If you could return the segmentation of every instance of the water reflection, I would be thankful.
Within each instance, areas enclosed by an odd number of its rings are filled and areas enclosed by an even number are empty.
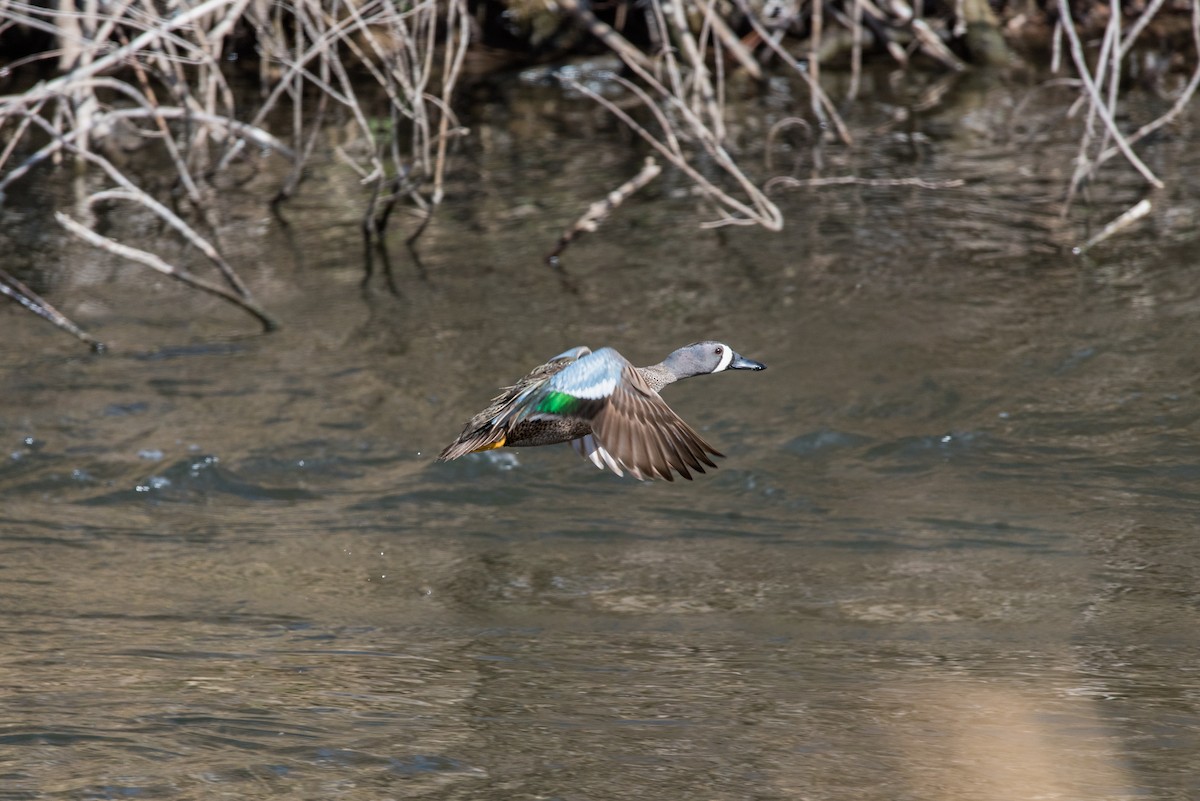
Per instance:
[[[883,145],[860,154],[866,171],[974,179],[961,192],[865,187],[790,193],[787,232],[696,231],[697,209],[664,178],[658,203],[632,206],[567,252],[573,295],[539,261],[564,225],[640,158],[592,138],[604,119],[580,110],[560,123],[580,139],[551,139],[540,123],[541,89],[530,89],[502,116],[478,115],[478,173],[425,232],[423,273],[395,248],[392,290],[375,274],[364,287],[352,179],[322,173],[331,191],[293,208],[292,252],[269,224],[237,241],[262,271],[255,289],[289,325],[275,336],[232,337],[244,321],[218,305],[52,242],[46,264],[84,262],[97,283],[64,269],[54,300],[116,347],[95,358],[35,320],[10,316],[0,357],[0,519],[0,797],[607,798],[1185,798],[1200,795],[1193,756],[1200,751],[1196,516],[1197,291],[1191,187],[1173,185],[1159,200],[1164,213],[1081,261],[1063,254],[1085,216],[1102,219],[1136,190],[1115,178],[1111,196],[1060,221],[1050,203],[1075,143],[1046,133],[1035,151],[979,106],[966,127],[933,119],[915,163]],[[562,447],[431,462],[484,393],[567,346],[611,344],[646,364],[679,342],[718,336],[772,365],[754,385],[718,378],[672,388],[670,402],[728,457],[688,487],[615,480]],[[1183,135],[1156,145],[1177,158],[1190,144]]]

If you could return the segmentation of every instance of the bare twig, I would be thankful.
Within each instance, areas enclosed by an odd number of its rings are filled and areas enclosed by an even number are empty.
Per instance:
[[[608,216],[625,200],[660,174],[662,169],[653,158],[648,157],[642,169],[633,177],[611,192],[602,200],[591,204],[586,212],[568,229],[560,237],[556,246],[546,257],[546,262],[554,265],[564,250],[579,236],[585,233],[595,232]]]
[[[921,19],[913,19],[909,24],[923,52],[956,72],[963,72],[967,67],[942,41],[925,20]]]
[[[739,170],[728,155],[721,149],[710,150],[724,170],[734,178],[744,190],[750,193],[753,206],[749,206],[718,187],[691,164],[678,146],[678,142],[672,147],[656,138],[618,106],[585,86],[573,80],[564,78],[564,83],[605,107],[678,169],[685,173],[704,193],[722,205],[743,216],[729,216],[704,224],[704,227],[727,225],[761,225],[768,230],[776,231],[782,228],[783,220],[777,206],[773,203]],[[633,91],[638,91],[633,85],[623,79],[617,79]]]
[[[1168,111],[1154,120],[1142,126],[1126,139],[1131,146],[1173,121],[1188,105],[1200,86],[1200,61],[1198,61],[1188,82]],[[1191,29],[1194,49],[1200,54],[1200,3],[1192,3]],[[1119,147],[1113,146],[1100,153],[1095,160],[1095,168],[1119,153]]]
[[[690,68],[691,82],[698,100],[693,107],[699,117],[706,120],[707,127],[711,130],[715,141],[722,142],[725,138],[725,131],[722,110],[718,107],[708,68],[688,24],[683,5],[683,0],[673,0],[665,5],[664,11],[669,12],[669,21],[675,32],[675,37],[682,45],[682,49]]]
[[[811,7],[810,24],[811,31],[809,39],[810,45],[807,76],[810,86],[819,88],[821,66],[820,55],[824,24],[824,0],[814,0]],[[822,98],[823,92],[812,91],[810,94],[811,106],[814,117],[824,123],[825,117],[822,105]],[[771,40],[777,46],[777,40]]]
[[[755,31],[763,41],[786,64],[794,68],[808,86],[810,91],[819,102],[814,108],[822,109],[823,113],[817,116],[824,123],[826,113],[833,124],[840,140],[847,145],[853,144],[853,139],[848,129],[826,94],[808,71],[791,56],[770,34],[763,26],[745,0],[737,0],[740,9]]]
[[[279,325],[268,313],[251,300],[223,287],[196,276],[187,271],[169,264],[155,254],[117,242],[111,239],[104,237],[62,212],[55,212],[55,219],[71,233],[96,247],[119,257],[135,261],[202,291],[215,295],[242,308],[259,320],[266,332],[276,329]]]
[[[111,162],[95,153],[75,150],[86,160],[97,165],[111,178],[122,187],[124,191],[110,191],[96,194],[116,199],[130,200],[139,203],[147,208],[182,235],[186,240],[203,253],[218,269],[225,279],[238,295],[245,299],[250,297],[249,290],[233,268],[221,255],[215,247],[171,210],[153,198],[117,169]],[[93,195],[91,201],[97,200],[97,195]]]
[[[206,0],[198,5],[181,12],[170,18],[157,20],[155,25],[149,28],[125,45],[116,49],[80,68],[47,83],[44,90],[50,93],[64,93],[71,84],[80,80],[92,77],[117,65],[146,48],[151,44],[167,37],[175,31],[188,26],[222,8],[231,4],[232,0]],[[8,98],[0,98],[1,104]]]
[[[644,71],[650,72],[654,69],[651,61],[621,34],[599,19],[579,0],[558,0],[559,7],[576,18],[598,39],[627,63],[636,64]]]
[[[750,77],[757,81],[762,80],[763,76],[761,67],[747,48],[743,45],[729,25],[715,9],[716,0],[709,0],[704,9],[706,22],[711,25],[713,32],[722,45],[734,58]]]
[[[0,267],[0,293],[8,297],[30,311],[69,333],[88,345],[95,351],[102,351],[106,348],[105,344],[80,328],[73,322],[22,282]]]
[[[435,206],[441,203],[444,195],[444,181],[447,147],[451,134],[451,121],[453,117],[450,106],[452,93],[462,69],[469,43],[470,19],[463,0],[457,0],[448,5],[449,22],[457,21],[459,25],[456,33],[450,33],[451,41],[446,43],[444,53],[442,92],[439,104],[440,117],[437,141],[437,153],[434,168],[434,187],[431,200]],[[466,131],[455,125],[455,133]]]
[[[1099,232],[1093,236],[1083,245],[1075,250],[1076,254],[1081,254],[1126,228],[1150,213],[1152,205],[1149,199],[1142,199],[1118,217],[1111,221]]]
[[[190,112],[182,108],[162,107],[155,110],[136,108],[115,109],[94,116],[93,123],[97,125],[105,125],[112,121],[159,116],[170,119],[196,118],[213,126],[226,128],[231,134],[277,153],[290,160],[295,160],[296,156],[289,148],[266,131],[225,117]],[[0,204],[2,204],[5,191],[10,184],[27,174],[30,170],[70,145],[80,133],[78,129],[63,132],[50,142],[28,157],[19,165],[0,178]],[[29,112],[17,112],[24,118],[23,123],[41,119],[34,110]]]
[[[847,92],[847,100],[854,101],[857,97],[861,81],[862,65],[863,26],[862,22],[863,8],[863,0],[853,0],[853,9],[851,21],[852,35],[851,64],[851,74],[850,83]]]
[[[1163,183],[1141,160],[1133,151],[1128,141],[1118,128],[1111,112],[1106,106],[1087,64],[1080,39],[1072,21],[1068,0],[1058,0],[1062,24],[1069,43],[1072,58],[1094,109],[1105,125],[1120,151],[1134,168],[1155,188],[1160,189],[1164,187]]]
[[[1122,39],[1119,49],[1119,57],[1124,58],[1130,51],[1136,42],[1138,37],[1164,4],[1165,0],[1151,0]]]
[[[1062,20],[1058,19],[1055,24],[1052,35],[1052,48],[1050,66],[1050,73],[1057,74],[1061,68],[1062,60],[1062,51],[1063,29]]]
[[[919,178],[873,179],[860,178],[855,176],[843,176],[803,179],[786,176],[777,176],[767,181],[764,188],[768,191],[776,187],[794,188],[805,186],[815,187],[841,185],[857,185],[877,187],[911,186],[924,189],[936,190],[958,188],[966,184],[963,179],[953,179],[941,181],[932,181]]]

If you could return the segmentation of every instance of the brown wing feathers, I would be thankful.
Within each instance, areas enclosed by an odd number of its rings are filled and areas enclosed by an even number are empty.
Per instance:
[[[605,406],[592,421],[593,432],[599,444],[638,477],[658,477],[670,481],[675,480],[672,471],[691,481],[688,468],[704,473],[704,466],[717,467],[707,454],[722,455],[706,442],[664,402],[658,394],[649,388],[633,368],[627,368],[620,383]]]

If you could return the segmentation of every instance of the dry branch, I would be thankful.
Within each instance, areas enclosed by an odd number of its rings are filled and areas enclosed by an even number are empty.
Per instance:
[[[1108,239],[1149,214],[1152,208],[1151,202],[1147,199],[1142,199],[1118,217],[1108,223],[1102,230],[1092,237],[1083,245],[1075,250],[1077,254],[1081,254],[1089,250],[1094,246]]]
[[[957,188],[964,186],[966,181],[959,179],[953,179],[938,181],[916,178],[880,179],[870,179],[853,176],[843,176],[803,179],[786,176],[777,176],[767,181],[765,187],[768,191],[776,187],[795,188],[806,186],[816,187],[842,185],[856,185],[878,187],[912,186],[918,188],[934,190]]]
[[[0,292],[33,313],[43,318],[87,344],[95,351],[99,352],[106,349],[105,344],[83,330],[30,288],[0,267]]]
[[[327,107],[337,105],[354,121],[359,139],[341,151],[363,177],[370,199],[366,213],[372,231],[382,230],[396,201],[407,198],[428,217],[443,199],[450,139],[462,132],[450,107],[471,35],[466,0],[421,0],[405,6],[382,0],[328,4],[320,0],[295,0],[281,5],[248,0],[201,0],[191,8],[172,6],[169,17],[144,0],[116,0],[108,5],[36,5],[0,0],[0,31],[14,22],[60,37],[66,72],[19,95],[0,96],[0,204],[6,189],[38,167],[71,153],[83,169],[100,169],[117,187],[91,195],[84,205],[109,200],[137,202],[202,252],[219,270],[235,295],[268,326],[275,325],[249,296],[245,284],[222,254],[217,206],[209,202],[217,190],[210,183],[251,145],[285,156],[294,164],[277,198],[290,197],[303,175],[304,162],[316,147]],[[165,151],[191,212],[206,224],[191,223],[189,214],[160,201],[99,154],[95,143],[137,119],[152,123],[135,134]],[[233,94],[223,72],[228,39],[239,24],[256,32],[265,101],[248,123],[236,115]],[[75,221],[62,223],[76,235],[211,293],[213,285],[143,250],[84,235]],[[351,72],[350,62],[364,70],[386,93],[392,125],[382,130],[360,99],[361,84]],[[291,102],[294,148],[266,130],[266,120],[284,102]],[[38,129],[48,138],[29,156],[20,148]],[[208,150],[213,141],[225,148],[219,159],[209,159]]]
[[[753,13],[746,0],[737,0],[738,4],[750,25],[768,46],[805,81],[812,95],[814,111],[821,122],[832,121],[840,140],[847,145],[853,145],[853,140],[848,129],[831,101],[805,66],[799,63],[779,45]]]
[[[1164,188],[1164,184],[1141,160],[1133,151],[1127,139],[1118,128],[1114,118],[1114,109],[1108,107],[1100,93],[1099,89],[1088,65],[1080,38],[1073,23],[1068,0],[1058,0],[1063,30],[1066,35],[1072,57],[1092,108],[1103,123],[1115,142],[1117,147],[1131,165],[1156,189]],[[1079,184],[1077,180],[1072,182],[1071,195]]]
[[[117,256],[140,263],[197,289],[217,296],[240,307],[258,319],[266,332],[278,328],[277,322],[264,310],[251,300],[227,289],[174,266],[152,253],[120,243],[99,234],[62,212],[55,212],[55,219],[69,232],[96,247]]]
[[[591,10],[578,0],[558,0],[558,4],[564,11],[573,16],[626,63],[632,65],[636,65],[645,72],[652,72],[654,67],[650,59],[609,25],[598,19]]]
[[[705,223],[703,227],[716,227],[726,225],[761,225],[768,230],[775,231],[781,230],[783,223],[782,215],[777,206],[740,171],[725,151],[709,142],[708,152],[720,167],[747,192],[753,205],[748,205],[720,188],[693,166],[679,144],[677,136],[667,135],[661,141],[638,123],[625,111],[607,99],[574,80],[563,78],[564,83],[595,101],[606,108],[679,170],[686,174],[705,195],[735,214],[728,214],[717,220]],[[627,80],[616,79],[643,99],[653,109],[653,105],[645,94]],[[666,119],[659,114],[660,123]]]
[[[647,184],[661,173],[661,168],[653,158],[649,157],[645,161],[643,168],[634,176],[612,191],[602,200],[591,204],[586,212],[567,230],[561,235],[556,246],[546,257],[547,262],[554,265],[562,253],[576,238],[585,233],[595,232],[611,213],[629,197]]]

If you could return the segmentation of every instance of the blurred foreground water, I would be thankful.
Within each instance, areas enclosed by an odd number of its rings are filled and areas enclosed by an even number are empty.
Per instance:
[[[411,220],[396,225],[389,279],[379,258],[364,283],[359,186],[332,159],[277,221],[252,191],[229,191],[224,237],[233,261],[286,328],[262,337],[240,313],[69,241],[45,223],[46,209],[70,202],[67,174],[46,173],[6,205],[2,260],[114,349],[97,357],[33,317],[5,307],[0,355],[0,798],[623,799],[1183,799],[1200,797],[1200,469],[1198,184],[1173,178],[1146,221],[1081,258],[1069,250],[1141,197],[1137,176],[1114,165],[1064,220],[1057,213],[1077,144],[1049,97],[1012,114],[1026,89],[964,85],[943,109],[889,129],[893,99],[860,104],[883,121],[853,157],[825,152],[827,174],[968,180],[960,190],[849,186],[780,193],[787,230],[698,229],[704,213],[670,173],[565,254],[566,283],[539,261],[582,208],[637,170],[640,160],[591,107],[548,119],[557,89],[514,84],[500,103],[475,106],[457,185],[420,242],[421,270],[401,246]],[[640,483],[603,474],[564,447],[494,452],[443,465],[431,459],[498,387],[573,344],[613,345],[642,365],[698,338],[720,338],[771,369],[671,386],[667,400],[728,457],[696,482]],[[1151,168],[1180,177],[1200,169],[1195,116],[1144,150]],[[808,175],[808,146],[797,144],[774,168]],[[140,215],[122,212],[109,234],[150,236]],[[759,102],[781,118],[797,100],[771,95]]]

